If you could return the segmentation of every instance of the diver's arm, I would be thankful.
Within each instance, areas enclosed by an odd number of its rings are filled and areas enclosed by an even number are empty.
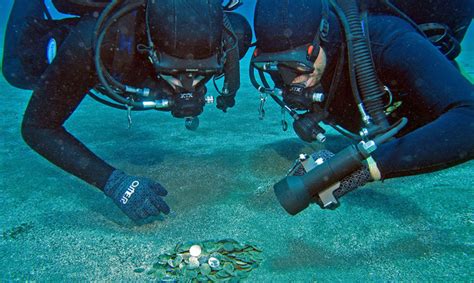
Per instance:
[[[108,178],[114,169],[94,154],[64,128],[63,124],[75,110],[82,100],[87,90],[86,86],[91,84],[86,81],[78,81],[72,82],[66,87],[58,87],[55,91],[53,85],[62,83],[62,80],[68,78],[62,75],[60,79],[50,80],[48,86],[43,89],[39,89],[34,92],[25,112],[22,125],[22,134],[25,141],[30,147],[54,164],[64,170],[101,189],[103,189]],[[77,79],[88,77],[88,75],[77,76]]]
[[[162,198],[168,193],[160,184],[148,178],[132,176],[114,168],[106,163],[89,150],[63,127],[63,124],[76,108],[83,98],[91,78],[85,73],[71,85],[70,91],[60,87],[54,91],[46,92],[42,90],[36,90],[27,108],[22,125],[22,133],[25,140],[33,149],[57,166],[104,191],[127,216],[136,221],[161,213],[168,214],[171,210]],[[60,80],[56,79],[50,83],[54,85]]]
[[[28,123],[29,119],[25,119],[22,129],[24,139],[30,147],[54,164],[64,170],[78,177],[92,185],[103,190],[108,179],[114,169],[90,151],[72,135],[65,130],[62,126],[55,129],[42,128]]]
[[[94,154],[65,129],[63,125],[80,103],[89,89],[96,84],[95,72],[93,68],[91,44],[92,36],[92,31],[95,25],[95,19],[82,19],[80,23],[74,28],[59,49],[58,55],[42,76],[41,80],[33,94],[25,113],[22,126],[22,134],[25,141],[36,151],[57,166],[70,173],[99,188],[103,189],[108,178],[114,169]]]
[[[403,99],[402,107],[409,110],[410,123],[419,123],[421,126],[400,138],[389,142],[380,146],[373,156],[384,178],[388,178],[425,173],[449,167],[474,158],[474,87],[431,43],[416,32],[408,32],[391,41],[382,54],[380,62],[384,80],[395,84],[407,94]]]
[[[79,141],[64,128],[63,124],[69,117],[80,103],[85,95],[87,88],[90,84],[87,79],[79,83],[79,78],[89,77],[86,75],[82,75],[74,82],[66,85],[69,87],[58,87],[55,91],[53,85],[61,83],[67,77],[61,76],[62,79],[51,80],[49,86],[35,91],[29,103],[24,116],[22,127],[22,134],[24,139],[30,147],[54,164],[66,171],[99,188],[103,189],[108,178],[114,169],[89,150]]]
[[[39,86],[34,92],[25,113],[22,126],[22,132],[24,139],[32,148],[51,162],[66,171],[99,188],[129,217],[136,221],[162,213],[167,214],[171,211],[163,198],[168,193],[160,184],[148,178],[131,176],[109,165],[88,149],[72,135],[66,131],[63,125],[80,103],[89,89],[97,83],[92,61],[91,38],[96,19],[83,17],[77,26],[69,35],[59,50],[58,55],[42,76]]]

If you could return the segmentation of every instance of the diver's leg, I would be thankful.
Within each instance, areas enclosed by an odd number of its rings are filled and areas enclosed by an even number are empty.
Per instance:
[[[19,58],[21,50],[19,48],[21,38],[28,26],[28,21],[45,18],[44,11],[44,5],[43,0],[15,0],[9,18],[6,29],[4,47],[2,72],[7,81],[13,86],[24,89],[32,89],[35,83],[37,78],[28,76]]]

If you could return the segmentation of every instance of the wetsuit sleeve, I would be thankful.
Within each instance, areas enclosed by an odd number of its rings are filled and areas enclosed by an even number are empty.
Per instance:
[[[474,158],[474,87],[432,44],[416,32],[408,32],[394,38],[384,50],[379,62],[383,79],[403,91],[406,95],[402,98],[404,111],[409,119],[409,126],[414,125],[413,130],[402,137],[384,144],[375,152],[374,157],[384,178],[388,178],[425,173],[449,167]]]
[[[107,180],[114,168],[106,163],[89,150],[64,128],[63,124],[75,110],[82,100],[89,89],[93,87],[96,83],[91,47],[92,33],[95,23],[95,19],[83,18],[71,32],[61,46],[55,59],[43,75],[38,87],[33,93],[24,115],[22,127],[22,135],[27,144],[44,157],[54,164],[66,171],[99,188],[103,189]]]

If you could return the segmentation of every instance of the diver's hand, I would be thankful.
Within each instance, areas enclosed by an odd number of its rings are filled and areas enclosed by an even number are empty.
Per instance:
[[[221,95],[216,98],[217,103],[216,107],[226,113],[228,108],[232,108],[235,104],[235,95]]]
[[[104,189],[104,193],[111,198],[118,207],[130,218],[135,221],[141,220],[151,216],[158,215],[161,213],[167,214],[171,211],[169,207],[162,198],[167,195],[167,191],[159,184],[147,178],[130,176],[119,170],[115,170],[109,178]]]

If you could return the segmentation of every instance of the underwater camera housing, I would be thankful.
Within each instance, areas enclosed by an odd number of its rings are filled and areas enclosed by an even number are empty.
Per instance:
[[[371,141],[367,143],[362,142],[357,145],[352,145],[346,148],[331,158],[325,161],[319,160],[314,160],[310,157],[299,161],[305,168],[308,173],[301,176],[289,176],[274,185],[274,191],[280,203],[289,214],[295,215],[308,207],[310,203],[316,200],[321,203],[321,208],[334,209],[339,205],[338,201],[334,196],[334,191],[339,188],[340,180],[347,176],[361,167],[362,163],[376,148],[375,142]]]
[[[310,203],[317,202],[323,209],[336,209],[339,205],[338,199],[334,196],[334,192],[339,188],[342,179],[348,176],[363,166],[363,161],[370,157],[371,153],[375,151],[377,147],[393,137],[407,124],[407,118],[403,118],[385,133],[367,141],[362,141],[355,145],[350,145],[332,157],[326,160],[315,160],[306,157],[296,161],[306,168],[307,173],[301,176],[289,175],[274,185],[274,191],[278,200],[285,210],[291,215],[295,215],[308,207]]]

